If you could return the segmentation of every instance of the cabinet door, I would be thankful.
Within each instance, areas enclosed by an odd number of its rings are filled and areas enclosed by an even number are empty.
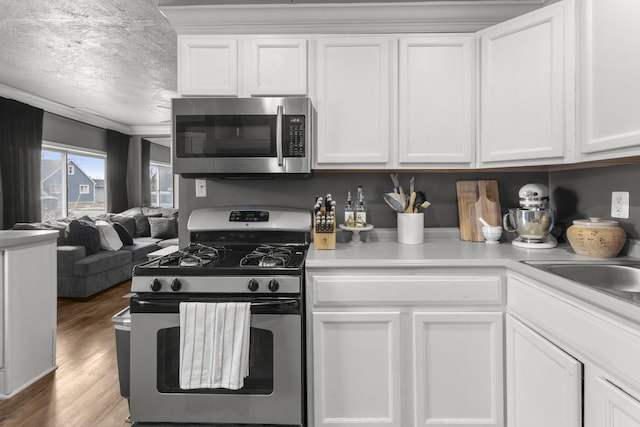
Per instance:
[[[415,396],[414,404],[415,426],[436,425],[467,426],[503,426],[503,383],[502,366],[503,330],[502,313],[490,313],[414,313],[413,344],[414,348]]]
[[[475,38],[472,34],[462,36],[439,36],[401,39],[399,50],[399,162],[401,166],[470,167],[474,160],[472,155],[475,147],[474,119],[476,110],[474,102],[475,74]]]
[[[229,95],[236,96],[238,92],[238,65],[237,40],[231,39],[224,39],[206,36],[178,36],[178,91],[182,96],[195,95]]]
[[[10,249],[4,252],[4,269],[4,296],[6,300],[3,309],[6,336],[4,354],[5,376],[4,393],[10,394],[27,386],[55,368],[56,360],[56,298],[57,294],[56,279],[56,244],[54,239],[49,242],[22,246]],[[28,268],[34,260],[38,260],[38,268]],[[0,384],[1,391],[4,384]]]
[[[574,45],[573,12],[572,1],[565,0],[482,31],[480,39],[481,47],[480,142],[479,153],[481,166],[500,164],[517,165],[559,163],[572,160],[574,153],[575,135]]]
[[[400,426],[400,312],[324,312],[313,313],[314,409],[315,426],[329,426],[336,427],[354,424],[361,426]]]
[[[389,160],[390,147],[393,140],[391,133],[391,109],[390,105],[391,93],[390,50],[391,40],[383,37],[354,37],[352,38],[321,38],[317,40],[317,85],[318,89],[316,107],[318,113],[317,146],[317,164],[321,167],[337,167],[347,165],[352,168],[364,167],[383,168]]]
[[[303,39],[255,39],[251,41],[250,64],[250,95],[306,95],[307,91],[307,41]]]
[[[637,396],[633,396],[611,381],[604,375],[588,373],[585,377],[585,427],[635,427],[640,426],[640,402]]]
[[[512,427],[582,427],[582,364],[555,345],[507,313],[506,325],[507,389],[507,426]]]
[[[581,114],[582,124],[581,151],[585,160],[592,158],[617,157],[640,154],[640,72],[640,38],[638,34],[638,24],[640,20],[640,3],[636,0],[613,0],[601,1],[587,0],[582,2],[581,67]],[[607,150],[617,150],[609,154],[602,152]]]

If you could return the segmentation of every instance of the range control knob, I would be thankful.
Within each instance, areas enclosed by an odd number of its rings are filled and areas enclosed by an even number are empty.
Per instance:
[[[254,292],[258,290],[259,286],[259,282],[255,279],[250,279],[247,285],[248,289],[252,292]]]
[[[180,291],[182,288],[182,283],[176,278],[174,279],[173,279],[170,285],[172,291]]]
[[[153,279],[150,284],[150,289],[155,292],[160,290],[162,286],[162,283],[157,279]]]
[[[275,279],[271,279],[268,284],[268,288],[271,292],[275,292],[278,291],[279,287],[279,282]]]

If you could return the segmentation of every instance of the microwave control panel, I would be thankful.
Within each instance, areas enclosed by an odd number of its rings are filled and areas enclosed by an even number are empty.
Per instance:
[[[305,157],[305,116],[300,116],[290,115],[288,116],[284,116],[285,122],[285,128],[283,133],[284,151],[284,155],[287,157]]]

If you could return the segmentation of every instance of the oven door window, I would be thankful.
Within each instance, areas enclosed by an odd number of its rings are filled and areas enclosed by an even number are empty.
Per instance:
[[[176,157],[262,157],[276,157],[276,115],[190,115],[190,116],[176,116]]]
[[[245,378],[244,387],[239,390],[217,389],[198,389],[182,390],[179,385],[179,352],[180,330],[179,327],[158,330],[157,369],[157,388],[160,393],[178,393],[235,394],[269,395],[273,393],[274,375],[274,354],[273,349],[274,341],[272,331],[251,327],[250,334],[249,376]]]

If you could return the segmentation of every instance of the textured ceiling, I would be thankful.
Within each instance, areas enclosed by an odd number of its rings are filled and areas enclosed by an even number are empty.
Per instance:
[[[0,0],[0,83],[19,90],[127,125],[165,125],[170,118],[170,99],[176,96],[176,33],[157,8],[157,0]]]

